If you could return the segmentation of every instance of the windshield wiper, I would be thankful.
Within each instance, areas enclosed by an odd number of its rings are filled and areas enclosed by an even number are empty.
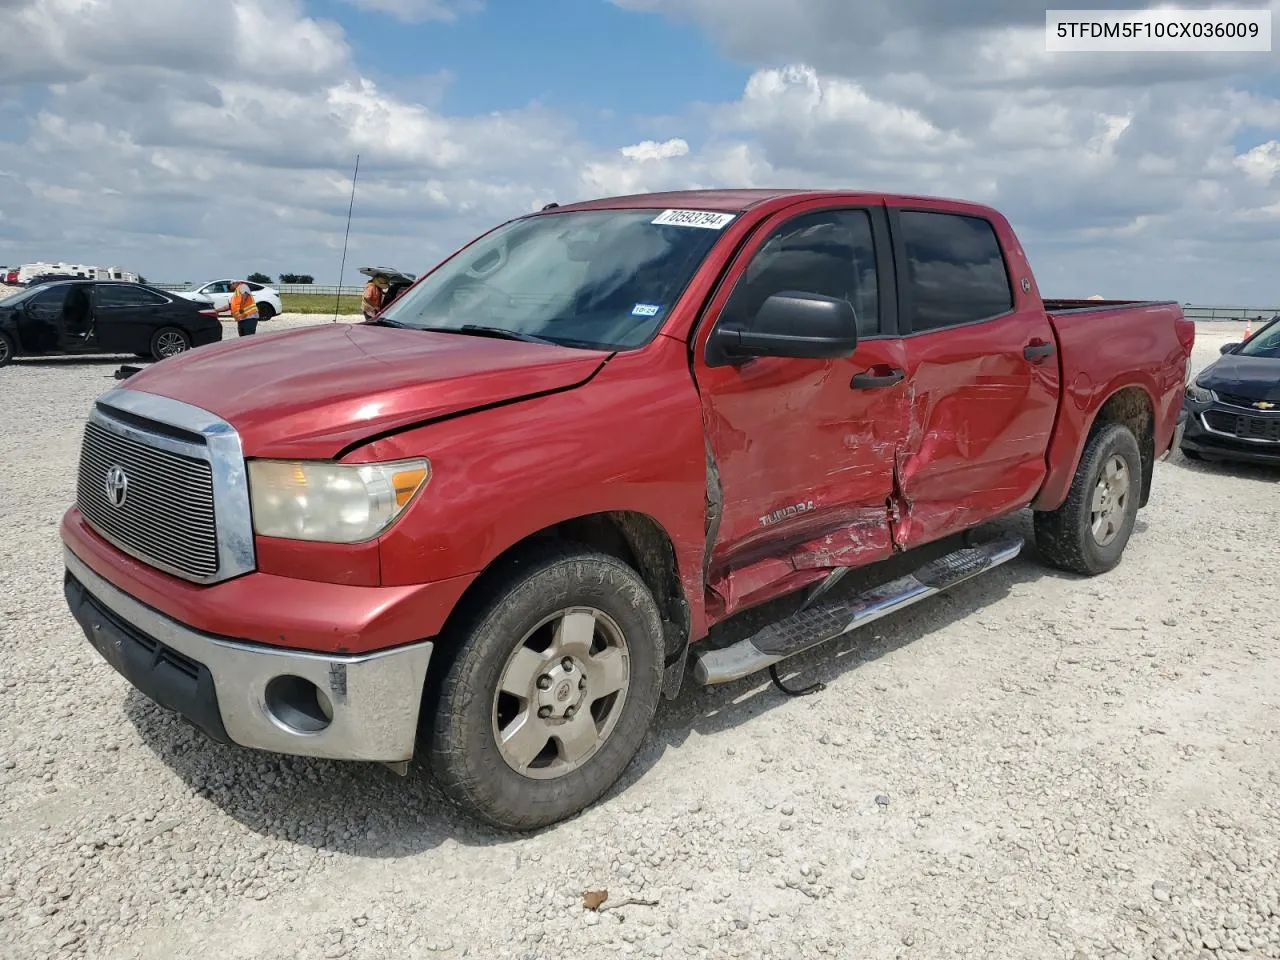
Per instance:
[[[458,327],[432,326],[417,328],[429,332],[460,333],[481,336],[488,336],[524,342],[558,346],[563,345],[558,341],[504,328],[473,324],[465,324]]]
[[[408,329],[408,325],[392,320],[378,317],[372,320],[373,325],[380,325],[397,328]]]

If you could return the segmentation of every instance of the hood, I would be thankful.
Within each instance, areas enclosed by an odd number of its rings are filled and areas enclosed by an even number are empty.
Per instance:
[[[1280,359],[1226,354],[1209,366],[1196,380],[1198,384],[1215,391],[1248,399],[1280,403]]]
[[[585,384],[611,353],[464,335],[342,323],[228,341],[198,348],[162,361],[127,379],[126,387],[193,404],[228,420],[240,433],[247,457],[332,457],[349,445],[384,432],[484,406]]]

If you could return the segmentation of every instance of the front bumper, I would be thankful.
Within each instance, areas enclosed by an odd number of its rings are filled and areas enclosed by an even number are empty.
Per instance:
[[[412,759],[423,688],[433,643],[422,642],[368,654],[350,656],[312,653],[243,643],[197,631],[136,600],[97,575],[69,549],[64,549],[64,592],[70,609],[91,644],[117,672],[157,704],[180,713],[214,740],[272,752],[335,759],[397,763]]]
[[[1261,464],[1280,465],[1280,440],[1264,439],[1257,436],[1240,436],[1211,426],[1210,415],[1231,418],[1239,417],[1254,420],[1280,421],[1280,414],[1261,415],[1216,401],[1209,403],[1193,403],[1189,401],[1184,405],[1185,427],[1178,444],[1183,449],[1209,457]]]

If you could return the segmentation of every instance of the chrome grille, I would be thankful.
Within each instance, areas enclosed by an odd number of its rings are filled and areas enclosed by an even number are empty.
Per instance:
[[[77,496],[78,505],[86,520],[116,546],[148,564],[188,578],[205,579],[218,572],[219,556],[212,468],[208,461],[189,457],[117,434],[92,421],[86,425],[81,454]],[[122,469],[127,480],[127,491],[119,506],[108,495],[108,474],[114,466]]]

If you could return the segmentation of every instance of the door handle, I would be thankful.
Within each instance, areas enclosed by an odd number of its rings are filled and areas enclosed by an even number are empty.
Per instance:
[[[887,374],[878,374],[871,372],[866,372],[854,375],[851,381],[851,387],[855,389],[868,389],[888,387],[896,384],[904,379],[905,375],[903,370],[896,368],[890,368]]]
[[[1038,360],[1053,355],[1056,351],[1056,346],[1052,343],[1037,341],[1033,341],[1024,348],[1024,357],[1029,360]]]

